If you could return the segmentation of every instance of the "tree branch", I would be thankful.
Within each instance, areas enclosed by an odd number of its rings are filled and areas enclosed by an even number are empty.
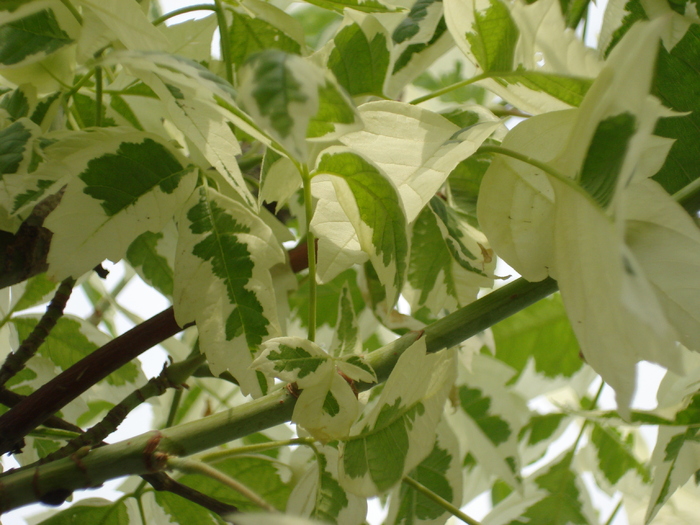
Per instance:
[[[284,387],[258,399],[198,420],[159,431],[152,431],[124,441],[92,450],[81,458],[66,458],[43,465],[11,471],[0,477],[0,512],[19,507],[42,499],[45,495],[57,491],[64,493],[78,489],[94,487],[107,480],[126,475],[150,473],[166,468],[169,455],[188,456],[291,420],[296,399]],[[535,284],[518,279],[430,325],[424,331],[428,352],[434,352],[455,345],[556,291],[558,285],[550,278]],[[367,356],[369,364],[374,367],[381,382],[385,381],[401,354],[416,338],[416,334],[411,332]],[[373,385],[360,384],[357,388],[366,389]]]
[[[0,417],[0,453],[11,451],[24,436],[89,388],[148,349],[183,330],[176,323],[171,307],[119,336],[69,368],[44,385]]]
[[[49,304],[45,313],[29,335],[20,345],[18,349],[8,355],[0,370],[0,387],[4,386],[6,382],[23,369],[27,361],[33,357],[38,349],[54,327],[62,315],[75,283],[75,279],[69,278],[61,283],[53,298]]]

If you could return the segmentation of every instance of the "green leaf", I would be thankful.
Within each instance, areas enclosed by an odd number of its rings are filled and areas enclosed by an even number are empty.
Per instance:
[[[489,409],[491,402],[490,398],[484,396],[479,389],[462,386],[459,390],[459,396],[461,407],[474,421],[495,446],[507,441],[512,432],[507,422],[495,415],[489,414]]]
[[[389,38],[385,30],[378,21],[370,16],[366,16],[361,23],[352,23],[346,26],[337,33],[334,38],[334,46],[330,53],[327,65],[333,73],[338,81],[351,96],[371,95],[384,96],[383,87],[390,61],[390,54],[387,45]]]
[[[405,217],[394,187],[376,167],[355,153],[338,148],[331,148],[321,154],[314,173],[333,175],[333,183],[341,204],[356,232],[362,249],[368,254],[382,283],[387,289],[387,307],[393,306],[403,285],[406,269],[406,258],[408,254],[408,248]]]
[[[314,0],[309,3],[325,9],[332,10],[342,14],[344,9],[348,8],[367,13],[386,13],[395,12],[403,10],[401,7],[395,7],[384,4],[376,0]]]
[[[201,506],[173,493],[165,491],[147,491],[142,494],[140,503],[148,508],[153,512],[148,514],[148,520],[166,519],[170,522],[197,524],[205,525],[209,524],[222,525],[226,523],[221,517],[208,510]],[[161,512],[165,516],[158,516]]]
[[[380,494],[390,489],[419,464],[433,449],[437,424],[442,415],[444,404],[455,377],[456,369],[454,360],[456,355],[452,350],[442,351],[436,354],[425,354],[425,339],[420,339],[403,353],[371,412],[354,425],[351,437],[341,442],[340,455],[339,479],[343,487],[359,495],[367,496]],[[414,370],[425,370],[424,374],[416,375]]]
[[[475,4],[471,31],[465,34],[465,36],[470,45],[477,62],[484,72],[495,71],[510,71],[513,67],[515,48],[519,35],[519,31],[510,15],[510,11],[506,5],[499,0],[489,0],[487,7],[480,5],[478,9]]]
[[[77,24],[66,8],[57,2],[52,2],[49,7],[45,4],[37,6],[28,5],[26,9],[20,9],[12,15],[3,15],[0,22],[0,66],[10,66],[15,67],[36,62],[74,42]]]
[[[13,307],[13,311],[20,311],[31,307],[46,301],[49,295],[57,286],[55,282],[49,280],[45,274],[39,274],[25,282],[19,298]],[[12,292],[15,293],[14,287]]]
[[[660,46],[652,93],[660,99],[664,105],[678,112],[688,112],[687,114],[659,119],[654,134],[676,140],[664,165],[654,177],[671,195],[700,176],[700,169],[694,161],[700,153],[700,72],[692,66],[700,61],[700,46],[697,41],[700,37],[700,24],[694,23],[688,30],[680,41],[669,52],[664,44]]]
[[[145,232],[135,239],[127,249],[126,258],[129,263],[139,274],[142,279],[167,297],[172,297],[173,291],[175,246],[177,233],[174,224],[170,223],[164,230],[158,233]]]
[[[672,427],[660,427],[651,463],[654,467],[654,484],[646,516],[645,523],[650,523],[662,507],[679,487],[685,484],[688,480],[700,467],[698,463],[698,449],[700,441],[700,437],[696,423],[698,419],[697,415],[700,408],[700,396],[693,394],[689,401],[685,402],[685,408],[676,413],[675,422],[692,425],[687,427],[676,428]]]
[[[75,110],[76,118],[79,119],[80,125],[81,128],[92,127],[96,126],[97,121],[96,108],[96,101],[91,97],[81,93],[76,93],[73,97],[73,106]],[[107,116],[107,106],[102,105],[101,125],[105,127],[116,126],[115,120]]]
[[[218,375],[227,370],[238,380],[244,392],[259,395],[263,392],[257,373],[248,367],[261,343],[279,332],[276,311],[276,297],[268,292],[274,289],[269,269],[285,260],[284,252],[267,225],[242,205],[223,196],[210,188],[203,186],[198,189],[184,206],[179,223],[179,236],[175,267],[174,300],[175,316],[180,325],[193,321],[197,322],[201,347],[214,374]]]
[[[476,218],[477,202],[482,179],[491,162],[491,156],[480,154],[475,154],[460,162],[449,175],[447,183],[448,187],[448,201],[451,206],[466,216],[470,224],[475,225],[479,224]]]
[[[520,456],[517,437],[518,431],[524,423],[528,410],[524,399],[512,392],[508,385],[513,375],[513,370],[489,355],[483,354],[473,354],[472,358],[471,369],[463,374],[456,392],[454,401],[461,409],[452,415],[452,419],[465,437],[470,453],[486,471],[492,473],[514,488],[520,486],[521,480],[518,474],[518,464]]]
[[[553,378],[558,376],[571,377],[584,365],[579,355],[580,349],[559,295],[554,295],[534,304],[492,327],[496,348],[496,357],[511,366],[520,373],[524,370],[529,360],[533,359],[535,370],[546,377]]]
[[[310,119],[307,130],[307,140],[312,141],[328,141],[336,139],[345,134],[362,128],[363,124],[357,109],[347,95],[343,91],[341,87],[330,78],[326,78],[325,82],[320,85],[318,89],[319,105],[318,112]]]
[[[313,342],[297,337],[281,337],[266,341],[263,345],[261,355],[250,365],[266,374],[271,375],[288,382],[295,382],[302,390],[295,405],[292,421],[303,427],[317,439],[324,442],[346,437],[359,412],[359,407],[356,395],[348,383],[349,380],[377,381],[374,371],[357,356],[350,356],[351,360],[343,361],[335,359]],[[339,375],[338,370],[342,371],[344,376]]]
[[[507,525],[523,525],[527,523],[536,523],[544,525],[587,525],[589,521],[584,512],[580,491],[576,483],[576,476],[570,468],[573,452],[569,452],[558,462],[546,468],[545,472],[535,477],[534,481],[539,488],[545,491],[545,495],[535,503],[529,506],[517,519],[510,521]],[[510,497],[504,501],[509,502]]]
[[[211,466],[238,481],[256,493],[280,512],[284,510],[292,488],[290,481],[291,473],[289,467],[268,456],[262,455],[244,455],[211,462]],[[177,479],[186,485],[191,486],[220,501],[237,507],[242,511],[254,511],[260,509],[245,497],[217,480],[192,474],[188,474]]]
[[[645,482],[649,482],[651,478],[650,473],[647,468],[635,455],[633,450],[634,444],[634,436],[630,433],[624,439],[621,432],[611,426],[604,426],[594,423],[591,435],[591,441],[596,449],[598,461],[598,467],[611,485],[615,485],[628,471],[634,469]]]
[[[238,67],[242,66],[247,58],[258,52],[270,49],[277,49],[288,53],[300,55],[302,50],[301,43],[289,35],[295,33],[289,28],[296,26],[298,22],[285,13],[270,5],[266,10],[274,12],[277,24],[260,16],[251,16],[242,11],[236,11],[233,16],[233,21],[229,29],[229,44],[232,62]],[[301,32],[300,27],[297,33]],[[280,24],[284,23],[287,27]]]
[[[115,502],[97,498],[89,498],[81,501],[41,522],[43,525],[67,525],[77,523],[98,523],[102,525],[123,525],[129,522],[130,508],[129,499],[120,499]]]
[[[458,508],[462,505],[462,476],[459,445],[457,439],[449,425],[443,419],[438,427],[436,440],[432,451],[408,476]],[[419,524],[434,524],[443,523],[449,513],[443,507],[405,483],[403,483],[391,493],[389,513],[384,523],[394,525],[414,523]]]
[[[15,121],[22,117],[29,117],[30,104],[35,103],[36,95],[36,88],[29,84],[20,87],[3,96],[0,102],[0,108],[6,110],[11,120]],[[30,102],[30,97],[35,100]]]
[[[72,316],[64,315],[57,323],[38,350],[38,354],[50,360],[61,370],[65,370],[103,345],[109,340],[106,335],[100,332],[86,321]],[[141,379],[140,369],[133,363],[129,363],[108,376],[105,380],[108,384],[116,386],[131,385]],[[18,332],[19,340],[23,341],[31,333],[38,321],[38,316],[14,316],[11,321]]]
[[[454,45],[442,15],[442,2],[435,2],[428,10],[428,15],[420,25],[420,31],[411,39],[394,46],[396,57],[392,70],[391,75],[384,88],[387,95],[397,97],[401,91],[411,82],[417,78],[439,58]]]
[[[268,49],[250,57],[240,74],[240,87],[238,99],[243,108],[287,150],[277,150],[302,162],[307,162],[307,140],[332,140],[349,131],[361,128],[362,123],[352,102],[329,73],[305,58],[275,50]]]
[[[414,81],[414,85],[418,86],[430,92],[440,90],[457,83],[466,80],[462,72],[463,66],[463,62],[455,60],[453,69],[448,71],[434,74],[429,71],[425,71]],[[473,84],[454,89],[451,89],[440,96],[440,100],[447,102],[451,102],[464,103],[470,101],[479,104],[484,104],[486,101],[486,93],[483,87]]]
[[[545,93],[553,98],[562,102],[569,106],[578,107],[584,99],[585,95],[592,84],[594,80],[588,78],[578,77],[562,74],[550,73],[535,71],[527,71],[520,67],[514,74],[502,75],[494,72],[493,78],[498,82],[506,86],[512,85],[521,86],[532,91]]]
[[[361,291],[357,284],[357,273],[351,269],[343,272],[329,282],[317,285],[317,327],[325,326],[334,327],[338,325],[339,304],[342,291],[346,286],[350,289],[355,315],[358,315],[365,306]],[[298,291],[290,297],[290,304],[294,317],[298,319],[303,327],[308,327],[308,279],[301,283]]]
[[[185,160],[175,154],[155,136],[119,128],[106,128],[90,133],[77,133],[74,138],[83,137],[94,140],[90,147],[73,151],[62,161],[79,174],[69,182],[59,205],[45,220],[44,226],[54,233],[48,256],[50,277],[60,280],[70,275],[78,277],[106,258],[117,261],[123,257],[132,241],[145,231],[160,231],[192,192],[195,177]],[[48,171],[54,163],[46,163]]]
[[[523,426],[519,433],[519,440],[527,436],[527,445],[533,446],[551,439],[555,435],[566,415],[559,413],[550,413],[552,414],[533,415],[530,419],[527,425]]]

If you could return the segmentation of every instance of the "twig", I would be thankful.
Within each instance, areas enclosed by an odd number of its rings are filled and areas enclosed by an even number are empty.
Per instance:
[[[0,387],[4,386],[7,381],[13,377],[23,369],[27,361],[32,358],[43,343],[62,315],[75,283],[75,279],[69,278],[62,282],[58,288],[45,313],[29,335],[21,344],[16,351],[9,354],[0,369]]]
[[[480,523],[467,515],[449,502],[420,483],[406,475],[406,477],[401,481],[411,487],[442,507],[456,517],[469,525],[481,525]]]
[[[237,480],[225,474],[211,466],[201,461],[176,457],[170,457],[168,460],[168,467],[182,471],[207,476],[231,488],[247,498],[253,503],[259,507],[270,512],[278,512],[275,508],[256,493]]]
[[[183,361],[170,366],[165,365],[159,376],[152,378],[141,388],[134,391],[112,408],[100,422],[84,433],[68,442],[65,446],[41,459],[41,464],[69,456],[86,445],[91,447],[100,442],[117,429],[130,412],[151,397],[156,397],[161,395],[170,388],[180,388],[184,382],[205,359],[201,353]]]
[[[148,349],[158,344],[182,330],[176,323],[171,307],[119,336],[66,370],[34,392],[16,406],[0,417],[0,453],[5,453],[15,448],[15,444],[25,435],[42,423],[49,417],[98,382]]]

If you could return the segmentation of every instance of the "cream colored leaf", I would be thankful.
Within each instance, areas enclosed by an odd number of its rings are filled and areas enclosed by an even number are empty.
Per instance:
[[[425,109],[399,102],[389,101],[378,101],[361,105],[359,110],[365,125],[363,130],[350,133],[340,138],[341,142],[370,160],[384,171],[398,189],[408,222],[412,222],[421,210],[440,188],[449,174],[459,162],[473,154],[488,137],[501,126],[500,120],[484,115],[484,121],[463,130],[440,115]]]

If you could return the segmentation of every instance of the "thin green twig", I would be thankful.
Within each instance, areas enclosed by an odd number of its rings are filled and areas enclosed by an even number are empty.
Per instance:
[[[227,458],[244,454],[250,454],[262,452],[267,450],[289,446],[301,445],[310,446],[314,446],[314,440],[311,438],[291,438],[293,439],[266,442],[238,447],[231,449],[214,452],[203,457],[206,461],[210,462],[219,461]]]
[[[165,366],[159,376],[152,378],[141,388],[134,391],[111,409],[100,422],[81,435],[73,439],[63,447],[42,459],[40,463],[45,463],[69,456],[84,447],[92,447],[99,443],[116,430],[130,412],[150,398],[162,395],[167,389],[180,387],[196,368],[206,360],[202,354],[196,354],[183,361],[169,366]]]
[[[69,0],[61,0],[61,2],[70,12],[80,25],[83,25],[83,18],[76,8],[72,4]]]
[[[308,339],[315,342],[316,328],[317,297],[316,274],[316,247],[315,237],[311,230],[311,223],[313,216],[313,199],[311,189],[311,179],[307,166],[303,164],[301,172],[303,183],[305,214],[307,234],[307,243],[309,283]]]
[[[95,102],[96,100],[95,108],[96,106],[95,125],[97,127],[102,127],[103,97],[103,71],[101,66],[95,66]]]
[[[606,519],[605,525],[612,525],[614,519],[621,508],[622,508],[623,500],[621,499],[618,503],[614,510],[612,512],[608,519],[607,521]]]
[[[548,164],[513,150],[499,146],[485,145],[479,148],[476,153],[494,153],[510,157],[535,167],[541,170],[579,193],[596,207],[601,207],[593,198],[583,187],[574,180],[561,173]]]
[[[67,277],[59,286],[45,313],[29,335],[21,344],[17,350],[8,355],[0,370],[0,387],[22,370],[29,359],[34,356],[37,351],[56,324],[62,315],[76,280]]]
[[[456,517],[469,525],[482,525],[478,521],[470,517],[449,502],[409,476],[406,476],[403,480],[403,482],[411,487],[442,507]]]
[[[155,27],[170,19],[179,15],[201,10],[216,11],[217,7],[211,4],[198,4],[189,6],[178,9],[162,15],[156,19],[152,22]]]
[[[199,474],[209,477],[231,488],[247,498],[254,504],[270,512],[279,512],[275,508],[256,493],[240,482],[205,463],[197,460],[174,457],[169,457],[167,462],[169,468],[175,469],[184,472]]]
[[[230,46],[229,32],[224,8],[220,0],[215,0],[217,21],[220,34],[220,42],[221,56],[224,62],[226,78],[229,83],[233,84],[233,67]]]
[[[572,452],[575,453],[587,427],[590,420],[585,418],[582,425],[578,435],[572,447]],[[601,381],[601,384],[594,398],[591,402],[588,410],[591,410],[595,408],[601,395],[605,385],[605,382]],[[573,458],[573,455],[570,457]]]

